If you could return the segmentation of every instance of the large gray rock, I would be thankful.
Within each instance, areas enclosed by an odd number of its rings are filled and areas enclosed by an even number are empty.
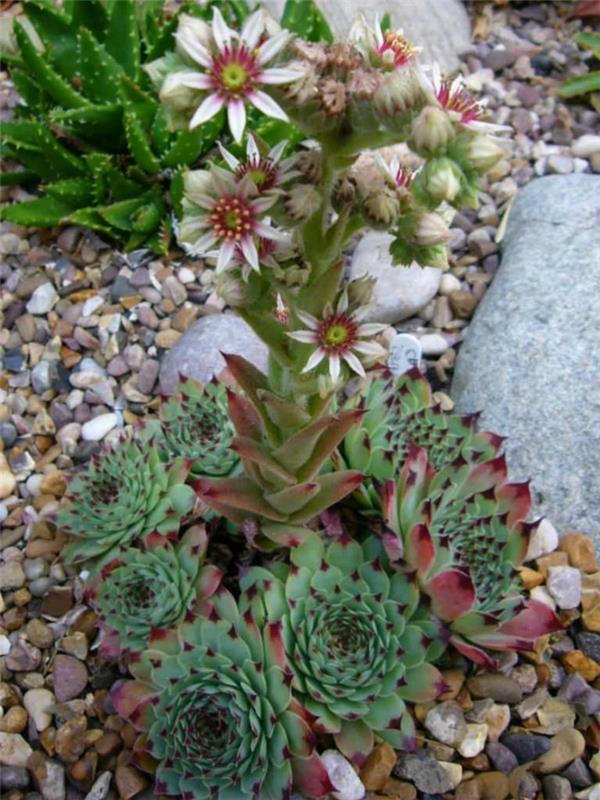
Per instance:
[[[358,0],[317,0],[335,35],[341,38],[347,34],[351,24],[360,13],[364,13],[371,24],[377,13],[382,17],[386,13],[391,12],[393,25],[397,28],[402,28],[407,39],[423,48],[422,58],[424,63],[438,62],[444,71],[451,72],[457,69],[459,65],[458,54],[467,50],[471,43],[471,35],[469,18],[460,0],[372,0],[367,4]],[[265,5],[279,21],[286,0],[265,0]]]
[[[506,446],[512,476],[518,479],[532,478],[536,509],[549,517],[562,532],[577,529],[595,536],[600,551],[600,177],[586,175],[540,177],[520,193],[510,215],[501,266],[491,287],[480,304],[458,358],[451,392],[460,411],[483,410],[482,425],[509,436]]]
[[[221,352],[242,355],[265,373],[267,369],[267,349],[265,345],[245,322],[231,312],[203,317],[194,323],[165,355],[161,364],[159,377],[161,391],[165,394],[175,393],[180,374],[193,379],[205,384],[226,367]]]
[[[360,240],[352,256],[349,278],[355,279],[365,276],[376,278],[373,297],[364,320],[392,324],[412,316],[426,305],[436,295],[442,274],[440,270],[432,267],[422,267],[416,264],[407,267],[393,264],[389,249],[393,237],[382,231],[370,231]]]

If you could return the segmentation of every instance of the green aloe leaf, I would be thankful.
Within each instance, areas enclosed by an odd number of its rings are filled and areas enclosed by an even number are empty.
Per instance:
[[[0,172],[0,186],[28,185],[37,182],[39,178],[36,172],[31,170],[22,170],[20,171],[8,171]]]
[[[71,79],[77,71],[77,44],[73,29],[66,14],[50,0],[24,0],[23,5],[25,13],[48,50],[52,65],[56,67],[64,77]]]
[[[160,171],[161,167],[160,161],[153,153],[147,138],[146,133],[139,118],[135,115],[133,111],[126,111],[124,116],[126,137],[131,152],[137,164],[146,172],[150,174],[154,174]]]
[[[90,31],[98,41],[103,42],[106,37],[109,23],[106,3],[102,0],[65,0],[64,6],[65,10],[70,16],[71,23],[76,29],[80,27],[85,28]]]
[[[126,75],[122,74],[120,78],[119,89],[120,96],[122,100],[126,110],[132,112],[138,118],[144,129],[150,129],[154,122],[159,106],[158,102],[136,84]]]
[[[118,87],[123,70],[119,64],[94,37],[88,30],[82,29],[78,36],[79,72],[82,83],[82,88],[86,96],[97,103],[113,103],[118,97]]]
[[[600,70],[583,75],[567,79],[560,88],[559,92],[562,97],[570,98],[582,94],[586,94],[592,92],[600,91]]]
[[[191,131],[180,131],[171,147],[162,158],[163,166],[173,168],[183,165],[192,165],[214,145],[223,128],[224,122],[224,111],[220,113],[203,125]]]
[[[112,152],[123,152],[126,142],[123,131],[122,118],[122,107],[117,104],[107,104],[105,105],[93,105],[83,108],[65,111],[59,110],[49,112],[50,119],[61,128],[84,140],[92,142]]]
[[[93,200],[93,191],[89,179],[84,179],[72,178],[53,183],[45,184],[43,188],[46,195],[73,206],[78,207],[82,205],[86,205]]]
[[[86,172],[85,166],[81,159],[58,142],[47,128],[40,123],[26,120],[18,120],[2,124],[2,135],[4,144],[12,147],[17,153],[18,157],[26,167],[36,171],[43,180],[53,180],[80,175]]]
[[[75,108],[87,105],[88,101],[65,80],[56,73],[49,64],[47,58],[38,52],[21,24],[17,23],[15,27],[15,36],[23,58],[24,63],[32,76],[36,79],[39,84],[57,103],[66,108]]]
[[[72,211],[62,222],[83,226],[92,229],[116,239],[122,238],[122,231],[113,227],[104,220],[96,208],[89,207]]]
[[[576,36],[576,41],[580,46],[592,51],[595,57],[600,60],[600,34],[596,33],[588,33],[584,32]]]
[[[140,78],[140,43],[136,21],[135,4],[132,0],[120,0],[112,5],[106,43],[106,50],[121,66],[128,76],[136,80]]]
[[[44,114],[53,105],[53,101],[28,73],[16,68],[12,68],[10,75],[13,82],[18,93],[26,105],[28,110],[36,114]]]
[[[45,197],[0,208],[0,218],[19,225],[43,227],[49,227],[60,224],[70,214],[75,210],[74,206],[68,202],[64,202],[52,197]]]
[[[131,219],[132,214],[144,205],[144,200],[141,198],[132,198],[134,199],[123,200],[98,209],[99,214],[112,226],[125,231],[132,231],[133,227]]]

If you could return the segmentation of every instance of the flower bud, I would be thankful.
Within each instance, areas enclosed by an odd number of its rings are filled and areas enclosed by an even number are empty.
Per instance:
[[[320,150],[314,148],[306,150],[300,152],[297,156],[294,163],[294,168],[298,170],[307,181],[315,183],[320,180],[322,171],[322,158]]]
[[[184,13],[178,17],[178,28],[175,36],[176,42],[176,52],[185,59],[189,61],[189,55],[182,46],[182,42],[188,42],[192,44],[196,41],[209,51],[212,45],[212,30],[211,26],[201,19]]]
[[[387,190],[373,193],[366,198],[364,204],[364,210],[371,223],[376,227],[388,228],[397,220],[400,210],[400,202],[396,195]]]
[[[314,185],[310,184],[296,184],[288,192],[285,199],[285,206],[286,210],[295,221],[302,221],[307,219],[317,211],[321,204],[321,195]]]
[[[215,285],[216,291],[220,298],[230,307],[234,308],[242,306],[245,304],[247,297],[246,287],[244,282],[230,272],[226,271],[215,276]]]
[[[484,135],[478,135],[473,138],[467,150],[467,156],[472,166],[479,172],[485,173],[489,170],[504,157],[505,153],[504,149],[495,142],[491,137]]]
[[[454,128],[451,121],[445,111],[435,106],[427,106],[420,113],[414,122],[412,128],[412,137],[416,150],[432,153],[446,146],[454,135]]]
[[[208,170],[201,169],[199,170],[192,170],[188,171],[183,174],[184,194],[187,199],[193,202],[203,201],[205,196],[210,194],[214,187],[214,182],[213,177]]]
[[[193,105],[197,96],[197,90],[191,88],[186,86],[181,83],[181,73],[174,72],[167,75],[159,91],[159,97],[161,101],[172,108],[177,111],[183,111],[189,108]]]
[[[461,190],[461,173],[460,169],[451,159],[445,158],[436,159],[428,164],[425,171],[425,189],[432,197],[441,201],[445,201],[449,202],[453,201]]]
[[[383,116],[392,116],[418,107],[425,102],[425,95],[422,85],[414,71],[410,67],[385,74],[373,96],[373,103],[376,110]]]
[[[449,231],[447,226],[443,219],[438,214],[427,212],[420,217],[414,230],[413,238],[415,243],[419,246],[431,246],[445,244],[449,238]]]
[[[376,283],[376,278],[365,275],[361,277],[353,280],[348,283],[346,289],[350,308],[352,309],[369,305],[372,299],[374,290]]]

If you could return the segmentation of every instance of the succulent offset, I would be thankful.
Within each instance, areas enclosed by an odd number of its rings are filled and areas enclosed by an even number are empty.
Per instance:
[[[235,472],[239,462],[239,455],[231,448],[235,432],[228,414],[227,391],[224,385],[214,382],[203,385],[191,379],[187,379],[179,384],[176,395],[165,400],[161,406],[159,420],[144,424],[142,438],[148,437],[167,462],[175,458],[185,458],[190,464],[190,472],[195,476],[226,476]]]
[[[191,511],[194,503],[194,492],[184,483],[188,470],[183,459],[176,459],[167,464],[163,463],[157,451],[143,442],[125,439],[117,444],[114,449],[107,448],[93,457],[86,469],[74,475],[70,483],[67,496],[68,504],[57,516],[57,525],[75,538],[63,554],[65,558],[97,569],[117,557],[124,548],[138,543],[154,531],[162,534],[177,533],[182,518]]]
[[[112,701],[117,712],[128,719],[143,735],[142,744],[156,762],[156,793],[198,800],[238,798],[265,798],[280,799],[291,796],[292,782],[309,797],[322,797],[332,788],[325,770],[314,750],[314,740],[303,711],[293,698],[278,624],[259,627],[251,614],[241,614],[233,597],[224,589],[207,601],[206,615],[180,625],[175,632],[162,632],[154,637],[149,648],[129,667],[136,680],[123,682],[112,690]]]
[[[208,540],[204,526],[196,525],[191,527],[175,545],[159,534],[153,533],[144,538],[144,550],[128,547],[99,577],[92,601],[98,613],[104,631],[100,651],[104,656],[118,655],[122,652],[138,652],[146,648],[156,631],[167,629],[182,621],[192,609],[201,609],[202,603],[214,593],[220,584],[221,574],[216,567],[203,563]]]
[[[242,609],[248,607],[255,618],[266,609],[266,622],[281,624],[283,644],[294,676],[292,687],[299,700],[315,719],[316,729],[332,733],[338,749],[360,764],[373,748],[375,734],[398,749],[414,749],[416,745],[414,723],[405,702],[427,702],[436,698],[444,686],[441,674],[430,662],[439,658],[445,649],[442,633],[436,622],[418,613],[419,591],[412,577],[401,570],[387,569],[380,557],[380,545],[369,539],[362,545],[346,534],[326,545],[316,533],[290,552],[291,563],[283,579],[262,568],[252,568],[242,579]]]
[[[391,531],[386,540],[388,553],[396,560],[400,556],[416,571],[422,591],[430,597],[432,613],[448,624],[451,645],[477,663],[494,667],[495,661],[485,650],[532,649],[537,637],[562,629],[562,625],[552,610],[542,602],[524,599],[523,588],[516,569],[525,557],[532,525],[525,522],[531,503],[528,483],[508,483],[506,462],[503,455],[482,463],[470,463],[459,457],[451,464],[436,470],[429,461],[426,451],[411,445],[399,479],[385,482],[382,489],[384,518]]]

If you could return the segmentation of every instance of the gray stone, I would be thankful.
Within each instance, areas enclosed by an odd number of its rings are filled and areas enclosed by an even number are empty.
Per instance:
[[[598,290],[600,286],[600,177],[585,175],[543,177],[531,183],[520,194],[510,214],[501,267],[479,306],[458,357],[451,392],[459,412],[483,410],[482,426],[509,436],[506,446],[512,480],[532,479],[535,511],[547,515],[561,531],[582,530],[595,537],[600,552],[600,433],[597,422],[600,409],[600,316],[598,312]]]
[[[104,771],[96,779],[90,791],[85,795],[85,800],[104,800],[109,791],[112,773],[108,771]]]
[[[442,794],[455,788],[452,774],[446,769],[444,764],[437,761],[433,755],[427,750],[421,750],[415,753],[400,753],[393,774],[399,778],[412,781],[419,791],[432,794]]]
[[[572,796],[572,791],[570,783],[566,778],[554,775],[550,775],[544,777],[542,782],[545,800],[571,800]]]
[[[367,275],[376,279],[373,295],[365,321],[392,324],[412,316],[425,306],[435,295],[440,285],[441,271],[432,267],[421,267],[415,263],[409,267],[393,266],[389,248],[392,237],[384,232],[374,231],[366,234],[359,242],[353,255],[350,270],[350,278],[355,279]]]
[[[368,22],[372,24],[377,12],[381,18],[386,12],[392,12],[392,24],[394,28],[402,28],[407,38],[423,48],[422,60],[426,63],[437,62],[447,73],[457,69],[459,65],[458,54],[468,50],[471,44],[471,35],[469,19],[460,0],[396,0],[392,3],[387,0],[373,0],[367,6],[358,0],[328,0],[320,4],[335,35],[339,37],[347,34],[352,22],[361,12],[365,14]],[[265,6],[280,20],[285,0],[266,0]]]
[[[551,744],[550,739],[544,736],[532,734],[516,734],[508,734],[502,737],[502,742],[517,758],[520,764],[524,764],[535,760],[542,755],[550,750]]]
[[[499,742],[490,742],[486,747],[486,751],[491,763],[496,770],[508,774],[518,766],[518,761],[514,753],[504,745]]]
[[[21,766],[13,766],[11,767],[4,767],[1,776],[1,788],[7,791],[14,789],[26,789],[29,785],[29,775],[26,768]]]
[[[267,348],[245,322],[233,314],[226,313],[204,317],[193,324],[170,350],[165,353],[161,365],[159,378],[161,391],[166,394],[172,394],[176,390],[180,375],[193,378],[202,383],[208,382],[226,367],[221,352],[242,355],[264,373],[267,369]]]
[[[455,746],[463,740],[467,732],[467,726],[465,722],[463,710],[456,701],[451,700],[438,704],[427,713],[424,724],[429,733],[437,740],[448,745]]]

